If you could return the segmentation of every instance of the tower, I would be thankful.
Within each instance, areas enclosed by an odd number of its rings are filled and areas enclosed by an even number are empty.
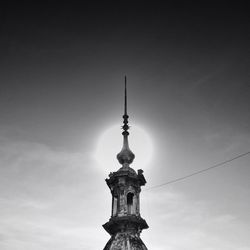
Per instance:
[[[129,166],[134,161],[135,156],[131,150],[130,151],[128,140],[129,132],[127,108],[127,99],[126,76],[125,77],[125,87],[124,110],[122,131],[123,139],[123,146],[121,150],[117,155],[117,159],[122,166],[118,171],[110,173],[106,181],[107,184],[110,189],[112,196],[112,206],[111,217],[108,222],[103,225],[104,229],[112,236],[104,248],[104,250],[147,250],[147,249],[140,237],[141,230],[148,228],[146,221],[140,216],[140,198],[141,186],[145,185],[146,181],[143,175],[143,170],[136,171]]]

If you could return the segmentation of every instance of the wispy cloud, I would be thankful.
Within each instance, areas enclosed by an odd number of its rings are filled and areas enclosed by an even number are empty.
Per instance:
[[[54,151],[45,145],[35,143],[12,141],[3,138],[0,141],[0,222],[0,248],[4,250],[25,250],[29,249],[33,250],[78,249],[95,249],[88,243],[97,241],[95,235],[101,230],[101,225],[95,228],[95,217],[89,206],[96,206],[96,199],[93,198],[96,185],[94,175],[98,176],[98,172],[93,168],[91,159],[88,154],[61,152]],[[97,192],[96,197],[101,196]]]
[[[110,236],[102,229],[101,224],[106,222],[110,214],[111,197],[109,191],[104,182],[102,172],[97,171],[89,154],[74,153],[55,151],[45,145],[34,143],[9,140],[2,138],[0,142],[0,250],[79,250],[85,249],[92,250],[103,247]],[[141,213],[151,228],[142,232],[142,237],[149,249],[168,250],[239,250],[249,250],[250,243],[247,234],[250,226],[232,212],[222,211],[216,202],[208,199],[196,199],[183,192],[170,188],[142,191],[141,198]]]
[[[145,211],[145,216],[148,220],[149,225],[151,226],[148,232],[143,233],[143,237],[147,243],[149,247],[158,246],[159,249],[163,249],[159,246],[165,245],[167,250],[179,250],[183,249],[192,250],[200,249],[213,250],[232,250],[250,246],[250,242],[246,237],[246,230],[249,230],[249,226],[242,221],[233,214],[221,212],[215,203],[199,200],[192,199],[182,193],[172,190],[159,190],[144,194],[143,206],[148,207]]]

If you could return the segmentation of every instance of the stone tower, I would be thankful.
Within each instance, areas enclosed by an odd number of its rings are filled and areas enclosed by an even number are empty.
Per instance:
[[[110,173],[108,179],[105,180],[110,189],[112,196],[112,208],[111,217],[108,222],[103,225],[104,229],[112,236],[104,248],[104,250],[147,250],[147,249],[140,237],[141,230],[148,228],[146,221],[140,216],[140,198],[141,186],[145,185],[146,181],[143,175],[143,171],[138,169],[137,173],[129,165],[134,161],[135,156],[129,147],[128,138],[129,132],[127,108],[127,101],[126,78],[125,76],[125,99],[122,131],[123,139],[123,146],[121,152],[117,154],[117,159],[122,166],[118,171]]]

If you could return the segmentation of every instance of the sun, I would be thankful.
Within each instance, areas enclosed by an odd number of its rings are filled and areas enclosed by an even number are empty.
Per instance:
[[[97,143],[96,150],[94,154],[94,157],[98,163],[98,166],[106,172],[111,172],[116,171],[120,168],[120,164],[116,158],[116,156],[120,151],[122,147],[123,139],[121,125],[117,124],[110,127],[105,130],[98,138]],[[130,133],[129,138],[129,146],[132,151],[135,155],[135,159],[131,166],[132,168],[137,169],[146,168],[149,164],[152,158],[153,154],[153,145],[152,140],[149,134],[142,126],[136,125],[132,125],[129,130]]]

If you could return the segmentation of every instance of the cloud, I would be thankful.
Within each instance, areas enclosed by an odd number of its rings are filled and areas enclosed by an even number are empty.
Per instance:
[[[91,246],[91,241],[95,244],[100,241],[103,245],[103,240],[99,237],[100,240],[96,239],[98,232],[103,238],[104,232],[100,233],[102,220],[97,222],[100,218],[89,208],[94,207],[98,207],[98,202],[100,202],[103,190],[98,188],[97,183],[103,181],[102,177],[93,166],[93,163],[89,153],[74,152],[74,153],[55,151],[43,144],[20,141],[14,141],[2,137],[0,140],[0,198],[0,248],[3,250],[27,250],[86,249],[95,249],[95,245]],[[99,223],[97,228],[96,223]]]
[[[110,237],[100,226],[110,218],[111,195],[103,179],[103,173],[98,171],[89,153],[56,151],[43,144],[11,140],[0,137],[0,250],[79,250],[85,249],[92,250],[104,247]],[[141,199],[141,213],[151,228],[142,232],[142,238],[149,249],[166,250],[249,250],[250,243],[247,233],[250,227],[235,214],[220,210],[218,205],[213,200],[192,198],[185,193],[169,187],[168,188],[156,189],[146,191],[142,190]]]
[[[250,227],[243,222],[233,214],[222,212],[218,209],[217,205],[204,199],[200,200],[192,199],[183,193],[178,192],[172,189],[157,189],[147,192],[143,197],[142,207],[146,207],[144,216],[151,227],[143,232],[142,237],[147,244],[149,249],[155,247],[159,249],[174,250],[196,250],[200,249],[211,250],[234,250],[250,246],[250,242],[246,234],[247,229]],[[161,246],[167,246],[164,248]]]
[[[212,150],[216,151],[220,150],[220,152],[228,153],[233,152],[242,152],[242,153],[248,150],[250,146],[250,138],[249,134],[237,131],[235,131],[228,127],[223,127],[223,130],[221,130],[211,133],[212,132],[205,133],[202,137],[202,138],[208,147]]]

